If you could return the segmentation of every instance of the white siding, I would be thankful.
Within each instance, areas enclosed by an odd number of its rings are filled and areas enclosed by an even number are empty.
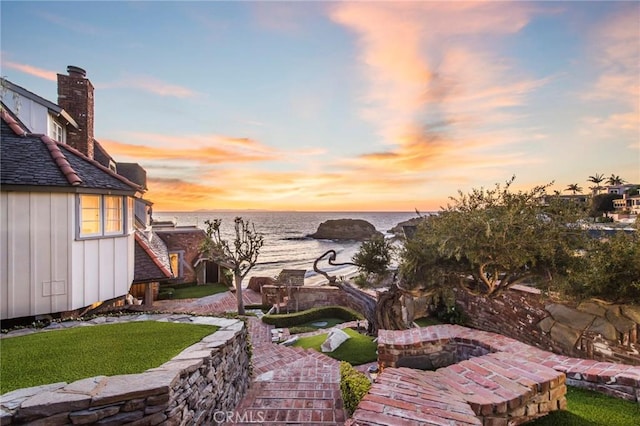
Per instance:
[[[48,134],[48,116],[49,118],[48,108],[42,105],[20,95],[16,98],[14,98],[14,91],[8,90],[4,98],[9,109],[16,114],[21,121],[25,124],[32,133]]]
[[[73,209],[73,197],[65,194],[26,193],[2,192],[0,199],[2,207],[1,230],[2,253],[0,257],[2,269],[0,285],[2,288],[1,319],[44,314],[68,310],[70,281],[69,256],[71,230],[68,219]]]
[[[76,195],[70,194],[0,192],[0,318],[4,319],[47,314],[78,309],[103,301],[127,294],[134,275],[134,234],[121,237],[75,241],[76,229]]]
[[[78,309],[99,302],[126,295],[133,280],[134,263],[129,260],[133,259],[134,239],[133,234],[115,238],[94,239],[73,241],[72,245],[73,261],[73,282],[79,284],[73,288],[72,300],[72,309]]]

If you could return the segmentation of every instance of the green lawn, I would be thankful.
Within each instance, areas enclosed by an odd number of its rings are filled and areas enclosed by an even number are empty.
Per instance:
[[[373,337],[363,335],[349,328],[343,329],[351,338],[346,341],[341,345],[335,351],[325,354],[335,359],[348,362],[352,365],[360,365],[377,360],[377,343],[373,342]],[[320,346],[326,340],[327,334],[321,334],[315,336],[305,337],[298,340],[294,345],[295,346],[306,348],[311,348],[321,352]]]
[[[80,379],[101,375],[107,376],[140,373],[160,365],[174,357],[187,347],[198,342],[206,336],[216,331],[217,327],[207,325],[174,323],[151,321],[142,321],[72,328],[63,330],[45,331],[23,336],[2,339],[0,355],[0,394],[22,388],[58,382],[72,382]]]
[[[173,299],[184,299],[199,298],[229,291],[229,287],[225,285],[220,283],[210,284],[198,285],[179,287],[174,287]]]
[[[539,419],[528,424],[534,426],[621,426],[640,425],[640,404],[612,397],[596,392],[572,387],[568,387],[567,396],[568,405],[566,410],[553,412]]]

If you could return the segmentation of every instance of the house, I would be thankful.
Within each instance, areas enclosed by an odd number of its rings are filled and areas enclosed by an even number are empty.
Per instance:
[[[81,68],[69,66],[66,75],[58,74],[58,106],[6,80],[2,79],[2,126],[0,198],[0,239],[3,249],[0,253],[0,297],[1,319],[29,317],[74,311],[106,302],[123,300],[134,284],[148,303],[159,282],[173,278],[166,245],[150,228],[150,203],[142,198],[146,188],[146,172],[136,163],[117,163],[93,137],[94,107],[93,86]]]
[[[38,316],[76,310],[126,295],[134,276],[134,240],[133,211],[134,199],[141,196],[141,187],[100,164],[88,156],[69,145],[54,141],[51,137],[28,132],[22,123],[2,104],[0,159],[0,243],[3,248],[0,258],[0,319]]]
[[[225,265],[215,262],[202,254],[201,247],[206,237],[205,231],[195,226],[180,226],[171,221],[152,221],[152,229],[165,243],[168,249],[172,269],[175,275],[170,282],[176,284],[191,283],[201,284],[223,282],[230,284],[225,276],[225,269],[229,269],[230,265]]]

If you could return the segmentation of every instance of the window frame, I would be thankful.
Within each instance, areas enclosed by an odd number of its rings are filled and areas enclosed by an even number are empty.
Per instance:
[[[66,143],[65,138],[65,134],[63,126],[54,120],[52,118],[50,121],[49,134],[49,136],[54,140],[62,143]]]
[[[105,194],[84,193],[76,195],[76,214],[77,218],[76,233],[76,240],[82,240],[102,238],[110,238],[128,235],[133,231],[129,229],[129,224],[128,219],[130,215],[128,211],[129,203],[128,201],[131,197],[124,195]],[[98,231],[91,233],[84,233],[83,230],[83,200],[84,197],[98,197],[99,201],[98,205]],[[107,231],[107,225],[108,209],[106,201],[107,197],[119,198],[119,212],[120,216],[119,220],[120,228],[118,231]]]

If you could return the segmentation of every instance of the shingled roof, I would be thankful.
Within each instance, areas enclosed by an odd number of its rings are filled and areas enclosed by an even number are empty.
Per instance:
[[[2,104],[1,115],[0,173],[0,183],[4,189],[16,189],[29,187],[30,191],[63,191],[80,192],[84,189],[102,189],[116,193],[133,195],[143,189],[138,185],[117,174],[74,149],[66,145],[55,141],[45,135],[29,134]]]
[[[156,234],[152,232],[147,235],[143,231],[136,230],[135,237],[135,254],[134,283],[150,282],[157,281],[164,281],[173,278],[169,261],[169,256],[167,248],[165,244]]]

